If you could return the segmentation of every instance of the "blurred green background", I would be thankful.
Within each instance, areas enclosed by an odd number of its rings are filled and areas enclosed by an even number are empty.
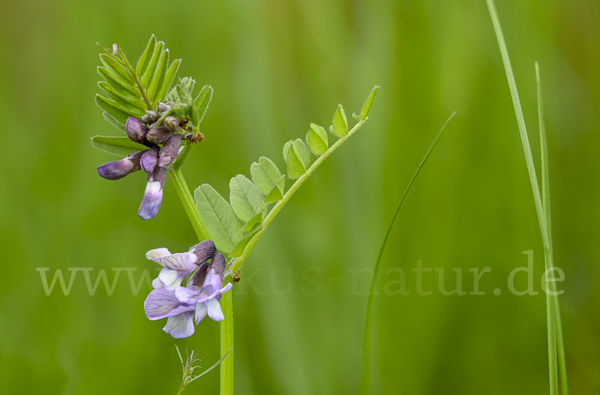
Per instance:
[[[229,178],[239,173],[249,175],[249,164],[266,154],[282,166],[281,149],[286,140],[304,136],[310,122],[328,125],[338,102],[357,112],[374,84],[382,85],[367,124],[310,178],[273,223],[242,270],[243,280],[234,288],[236,389],[239,394],[357,394],[360,379],[361,353],[369,275],[360,269],[372,267],[386,226],[400,196],[431,140],[452,111],[459,111],[408,198],[384,257],[380,289],[398,278],[397,268],[405,270],[408,296],[383,292],[375,300],[372,358],[372,394],[543,394],[548,392],[544,294],[517,296],[508,293],[506,283],[510,271],[527,263],[523,251],[534,250],[534,288],[539,291],[543,269],[542,244],[517,127],[498,48],[484,1],[239,1],[205,2],[80,1],[70,0],[13,2],[1,1],[2,58],[0,62],[0,108],[3,145],[0,234],[3,253],[0,295],[1,392],[7,394],[176,394],[181,373],[173,344],[198,351],[204,368],[218,360],[218,323],[203,321],[192,338],[176,341],[160,330],[166,321],[149,322],[142,311],[148,285],[134,296],[124,271],[110,297],[102,284],[92,297],[79,271],[67,297],[57,288],[46,297],[37,268],[62,269],[68,280],[68,268],[92,268],[92,281],[103,268],[113,280],[112,268],[136,268],[136,282],[144,269],[156,269],[143,253],[159,246],[183,252],[197,241],[169,179],[159,216],[145,223],[135,215],[146,184],[139,173],[116,183],[99,178],[95,167],[114,158],[90,147],[90,136],[120,134],[103,120],[95,103],[99,43],[119,43],[132,60],[136,60],[153,32],[184,62],[179,71],[215,88],[215,96],[201,129],[207,137],[183,169],[191,188],[207,181],[226,195]],[[497,2],[538,161],[534,60],[541,64],[549,137],[556,264],[566,271],[561,300],[571,394],[588,394],[600,392],[600,291],[599,208],[600,4],[593,0],[552,1],[509,0]],[[493,268],[480,282],[484,296],[443,296],[438,290],[437,272],[425,273],[423,289],[436,291],[430,296],[417,295],[413,268],[420,259],[425,267],[446,268],[445,288],[454,289],[454,268],[463,268],[463,289],[472,292],[472,267]],[[190,385],[185,394],[218,393],[217,370]],[[519,290],[527,286],[524,273],[517,275]]]

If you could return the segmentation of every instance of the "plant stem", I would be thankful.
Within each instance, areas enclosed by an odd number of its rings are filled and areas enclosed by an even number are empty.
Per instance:
[[[220,324],[220,355],[224,356],[230,351],[231,357],[223,359],[220,368],[220,395],[233,395],[234,373],[233,369],[234,367],[233,348],[234,344],[233,331],[233,309],[232,292],[223,293],[220,304],[224,315],[224,319]],[[181,166],[174,166],[170,172],[181,201],[197,236],[200,241],[208,239],[209,233],[202,219],[189,189],[181,171]],[[183,391],[183,386],[179,392]]]
[[[317,158],[314,162],[301,177],[299,177],[286,193],[281,200],[277,202],[265,218],[262,225],[262,230],[256,235],[254,243],[249,244],[249,248],[243,252],[242,256],[233,259],[230,263],[230,271],[235,272],[239,271],[246,258],[249,254],[258,240],[262,235],[264,230],[268,227],[275,217],[300,187],[320,165],[328,157],[341,145],[357,131],[368,120],[367,119],[359,121],[348,133],[348,134],[338,139],[327,151]]]
[[[228,358],[224,358],[220,367],[220,395],[232,395],[234,390],[234,338],[233,307],[232,292],[227,292],[222,295],[220,303],[225,318],[220,324],[220,355],[226,355],[227,351],[231,354]]]
[[[174,181],[174,183],[181,201],[197,236],[200,241],[208,239],[209,233],[201,217],[197,207],[181,171],[181,167],[173,167],[170,173]]]
[[[386,232],[376,260],[370,286],[370,291],[368,297],[365,326],[363,349],[363,354],[362,375],[360,391],[361,394],[368,394],[370,386],[370,347],[372,312],[374,302],[375,290],[376,285],[383,253],[392,230],[402,206],[421,170],[437,143],[444,133],[449,123],[457,112],[453,112],[447,120],[431,144],[425,155],[405,190],[396,208]]]

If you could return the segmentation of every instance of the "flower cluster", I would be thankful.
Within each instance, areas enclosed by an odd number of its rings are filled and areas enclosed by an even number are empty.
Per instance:
[[[215,245],[212,241],[206,240],[192,247],[188,252],[171,254],[166,248],[155,249],[147,252],[146,257],[164,267],[152,283],[154,290],[150,292],[144,303],[145,315],[151,320],[156,320],[168,318],[167,323],[163,330],[175,338],[182,338],[191,336],[194,332],[193,317],[197,325],[207,315],[215,321],[220,321],[224,318],[219,302],[221,294],[232,288],[231,282],[223,287],[224,276],[226,261],[223,255],[217,252]],[[185,287],[181,286],[182,281],[191,274]]]
[[[162,125],[150,129],[143,123],[148,125],[158,120],[158,114],[152,111],[140,118],[144,123],[133,117],[127,119],[125,127],[128,137],[133,141],[149,147],[148,149],[133,153],[121,160],[105,163],[97,168],[98,174],[105,179],[114,180],[120,179],[140,169],[148,173],[146,190],[138,211],[138,215],[145,220],[152,218],[158,213],[162,200],[166,173],[171,167],[178,155],[182,140],[182,136],[176,133],[179,127],[179,121],[173,116],[166,117]]]

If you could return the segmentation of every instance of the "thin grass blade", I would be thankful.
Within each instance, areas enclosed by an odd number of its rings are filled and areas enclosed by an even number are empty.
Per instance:
[[[369,393],[370,383],[370,341],[372,314],[376,284],[380,269],[382,256],[388,240],[402,206],[421,170],[440,139],[446,130],[448,125],[455,115],[455,110],[450,116],[440,130],[431,144],[413,176],[406,188],[398,204],[390,222],[383,240],[376,260],[372,277],[367,305],[363,350],[363,357],[362,376],[360,394],[364,395]]]

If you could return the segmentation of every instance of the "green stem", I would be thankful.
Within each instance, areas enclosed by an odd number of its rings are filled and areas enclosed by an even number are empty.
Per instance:
[[[208,239],[209,233],[201,217],[192,195],[183,176],[180,167],[173,167],[170,173],[181,201],[197,236],[200,241]]]
[[[222,295],[220,303],[225,319],[220,324],[220,355],[226,355],[227,351],[231,354],[228,358],[224,358],[220,367],[220,395],[232,395],[234,390],[234,333],[232,292],[227,292]]]
[[[231,357],[223,359],[220,368],[220,375],[221,379],[220,392],[221,395],[233,395],[234,374],[233,367],[234,362],[233,353],[234,340],[233,335],[233,316],[232,293],[228,292],[223,295],[220,303],[224,315],[224,319],[220,325],[220,355],[225,356],[227,352],[231,352]],[[170,172],[174,181],[178,194],[196,234],[200,241],[208,239],[209,233],[202,219],[189,189],[181,171],[181,164],[178,166],[174,166]],[[189,155],[191,148],[188,148],[185,154]],[[180,393],[184,390],[182,386]]]
[[[370,347],[372,312],[374,302],[375,290],[383,254],[388,240],[401,208],[421,170],[437,143],[444,133],[449,123],[457,112],[453,112],[447,120],[431,144],[425,155],[405,190],[396,208],[386,232],[376,260],[370,286],[370,291],[368,297],[365,326],[363,349],[362,377],[361,381],[360,394],[368,394],[370,386]]]
[[[341,145],[357,131],[358,131],[367,120],[360,120],[348,133],[348,134],[338,139],[327,151],[317,158],[314,162],[301,177],[299,177],[286,193],[281,200],[277,202],[265,218],[262,225],[262,230],[256,235],[254,240],[248,247],[240,257],[233,259],[230,263],[230,271],[235,272],[239,271],[242,265],[258,240],[262,235],[264,231],[269,225],[280,211],[300,187],[320,165],[324,161]]]

